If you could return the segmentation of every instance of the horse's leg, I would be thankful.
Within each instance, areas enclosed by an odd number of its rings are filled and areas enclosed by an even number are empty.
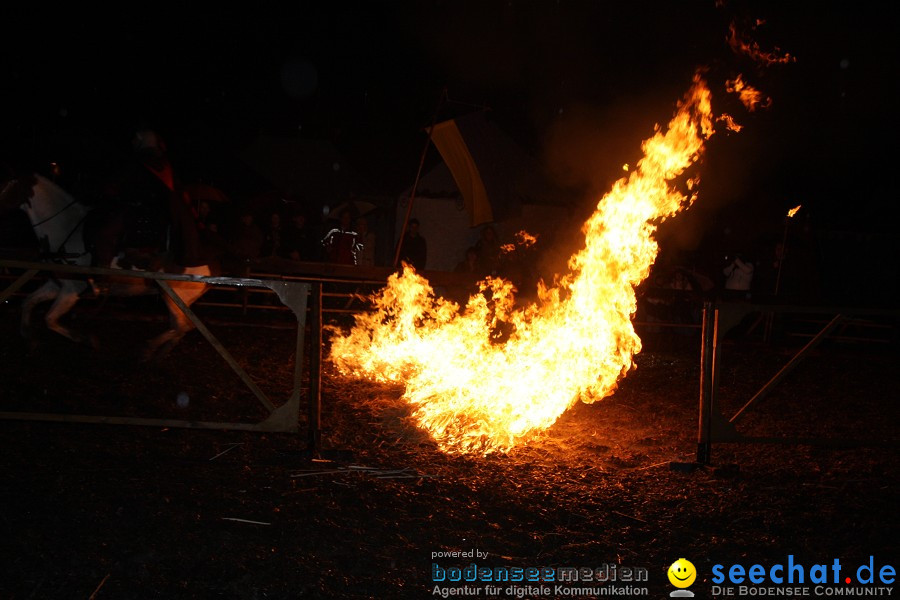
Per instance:
[[[27,296],[23,303],[20,322],[20,333],[32,350],[36,342],[33,336],[31,324],[31,316],[34,309],[38,304],[51,300],[57,296],[60,290],[60,286],[54,279],[48,279],[47,281]]]
[[[75,342],[83,342],[87,341],[96,347],[96,340],[65,326],[59,322],[60,318],[69,312],[79,299],[79,294],[88,286],[84,282],[69,280],[64,280],[55,301],[51,306],[45,317],[45,321],[49,329],[62,335]]]
[[[163,294],[163,298],[170,316],[170,328],[160,335],[150,341],[144,354],[144,360],[163,358],[178,344],[185,334],[193,329],[194,325],[175,303],[168,294]],[[205,284],[173,281],[169,284],[173,290],[184,302],[187,306],[191,306],[209,287]]]
[[[189,307],[206,292],[209,286],[207,284],[178,281],[171,281],[170,286],[173,290],[184,302]],[[180,317],[190,324],[189,330],[194,327],[187,318],[166,294],[166,299],[171,302],[170,309],[175,309]]]

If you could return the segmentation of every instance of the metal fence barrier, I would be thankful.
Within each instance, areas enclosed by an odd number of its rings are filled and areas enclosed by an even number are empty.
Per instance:
[[[700,360],[701,364],[698,433],[697,463],[703,465],[710,464],[713,443],[779,443],[860,446],[886,444],[870,439],[846,439],[750,436],[737,431],[736,426],[752,407],[765,397],[819,345],[836,331],[848,325],[859,325],[863,317],[886,320],[893,324],[874,324],[877,329],[889,331],[894,338],[875,338],[856,336],[842,337],[846,341],[860,341],[870,343],[894,342],[900,318],[900,311],[844,307],[820,307],[739,303],[716,303],[706,302],[703,310]],[[825,323],[817,332],[809,334],[810,340],[729,418],[722,414],[718,401],[723,336],[735,326],[755,315],[754,326],[761,322],[771,323],[775,316],[784,314],[801,315],[806,322]],[[811,318],[825,316],[826,320]],[[886,445],[897,445],[894,441]]]

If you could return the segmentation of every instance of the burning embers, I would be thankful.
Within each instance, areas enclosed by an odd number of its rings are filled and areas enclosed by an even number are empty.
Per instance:
[[[523,229],[515,234],[515,243],[505,244],[501,246],[501,251],[505,253],[510,253],[515,251],[517,247],[527,248],[533,245],[537,242],[537,238]]]
[[[733,52],[740,55],[744,55],[763,66],[770,66],[774,64],[787,64],[796,61],[796,58],[787,52],[783,53],[777,46],[770,51],[763,50],[757,42],[752,39],[750,35],[738,31],[738,27],[736,23],[732,22],[729,28],[729,33],[727,37],[727,41]],[[750,27],[750,32],[755,32],[760,27],[765,24],[765,20],[757,19]]]
[[[748,111],[752,112],[759,108],[767,109],[771,104],[771,98],[767,97],[758,90],[746,83],[740,74],[733,80],[726,81],[726,90],[737,95]]]
[[[613,393],[618,380],[634,366],[632,358],[642,347],[630,320],[636,309],[635,288],[647,275],[659,249],[653,237],[657,223],[689,206],[697,194],[680,191],[672,182],[700,157],[706,139],[714,132],[709,90],[698,75],[665,130],[661,129],[643,143],[644,158],[599,201],[595,211],[584,225],[585,246],[568,260],[569,271],[550,287],[540,286],[537,303],[522,307],[515,304],[513,284],[499,279],[486,279],[460,315],[456,304],[435,296],[428,282],[408,267],[390,278],[385,289],[373,298],[376,311],[359,316],[351,333],[334,337],[330,358],[341,373],[378,381],[402,383],[416,423],[429,432],[444,451],[452,453],[485,453],[508,450],[551,425],[578,400],[593,402]],[[511,332],[501,343],[497,331]]]

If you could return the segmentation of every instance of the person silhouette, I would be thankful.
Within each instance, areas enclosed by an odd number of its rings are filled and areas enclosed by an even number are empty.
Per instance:
[[[475,246],[478,253],[479,263],[482,275],[486,276],[488,275],[495,276],[499,273],[501,258],[501,245],[495,229],[490,225],[486,225],[481,232],[481,236]]]
[[[191,205],[190,198],[184,192],[169,160],[166,145],[162,137],[152,129],[141,128],[137,130],[132,140],[133,158],[125,169],[107,184],[88,229],[89,244],[93,255],[93,263],[98,266],[111,266],[115,257],[146,268],[142,261],[148,261],[162,253],[168,254],[168,260],[180,266],[195,267],[204,263],[201,252],[199,220]],[[119,266],[127,266],[120,261]]]
[[[416,271],[424,271],[427,260],[427,244],[425,239],[420,233],[420,224],[418,220],[414,218],[409,220],[406,233],[402,242],[399,255],[400,260],[414,267]]]
[[[725,299],[744,300],[749,299],[754,273],[754,263],[744,255],[739,253],[732,258],[727,266],[723,269],[723,273],[726,277],[725,284]]]
[[[327,260],[332,263],[353,265],[357,264],[357,254],[360,248],[358,233],[352,229],[352,214],[348,208],[340,212],[338,226],[330,230],[321,241],[325,248]]]
[[[307,222],[307,215],[299,208],[294,208],[290,220],[283,233],[280,256],[296,261],[315,261],[319,258],[315,246],[315,242]]]

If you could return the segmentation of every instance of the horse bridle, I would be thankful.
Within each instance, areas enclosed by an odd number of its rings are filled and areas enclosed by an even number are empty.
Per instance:
[[[64,212],[69,208],[74,205],[78,203],[78,200],[73,199],[70,203],[65,206],[52,215],[32,225],[32,228],[37,228],[37,227],[50,221],[58,216]],[[71,236],[71,232],[70,235],[66,239]],[[81,222],[79,220],[79,225]]]

